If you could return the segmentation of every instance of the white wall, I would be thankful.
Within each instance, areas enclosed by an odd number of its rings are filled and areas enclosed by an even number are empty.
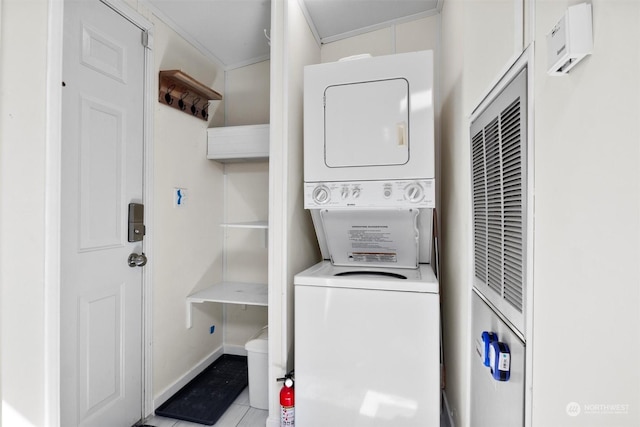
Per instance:
[[[358,54],[367,53],[376,56],[424,50],[434,50],[437,59],[439,20],[437,15],[399,24],[322,45],[321,54],[321,62],[332,62],[344,57]]]
[[[464,60],[464,16],[466,3],[462,1],[448,0],[443,5],[441,26],[442,30],[441,47],[442,52],[440,97],[441,101],[441,164],[440,230],[441,258],[441,291],[443,295],[443,348],[445,357],[446,383],[445,391],[455,426],[468,426],[467,399],[469,387],[467,359],[468,349],[468,315],[471,309],[468,298],[471,261],[469,254],[469,219],[470,199],[469,150],[466,114],[464,108],[463,72]]]
[[[546,76],[546,53],[545,36],[572,1],[537,1],[535,16],[536,63],[535,68],[535,190],[533,377],[533,426],[640,426],[640,215],[640,69],[640,3],[636,1],[593,0],[594,52],[565,77]],[[575,417],[568,416],[566,410],[570,401],[581,405],[581,413]],[[594,405],[620,405],[621,414],[610,414]],[[558,363],[558,355],[571,363]]]
[[[304,65],[320,62],[320,51],[305,20],[297,0],[287,0],[283,2],[272,2],[271,33],[271,139],[269,185],[270,193],[269,220],[269,329],[269,417],[266,425],[276,427],[279,423],[280,412],[278,394],[280,387],[274,380],[293,368],[293,276],[320,259],[317,244],[308,212],[303,210],[302,185],[302,82]]]
[[[446,375],[446,394],[452,418],[456,426],[472,425],[468,414],[469,378],[468,362],[469,352],[469,315],[471,311],[469,296],[472,271],[470,221],[471,205],[469,135],[469,117],[477,105],[522,51],[524,35],[523,22],[523,2],[518,0],[448,0],[443,4],[441,30],[442,56],[440,93],[442,109],[441,122],[441,196],[440,213],[441,227],[442,273],[444,348]]]
[[[521,40],[535,40],[534,117],[534,227],[533,302],[528,301],[534,323],[527,325],[528,346],[532,348],[533,359],[527,362],[532,376],[530,402],[531,418],[526,421],[533,426],[631,426],[640,424],[639,340],[640,226],[640,135],[635,124],[640,116],[638,20],[640,16],[640,3],[632,1],[593,1],[594,21],[594,53],[566,77],[547,77],[545,36],[573,1],[536,1],[534,14],[530,14],[528,1],[520,13],[521,2],[477,0],[471,1],[446,0],[442,13],[442,85],[442,221],[445,305],[445,355],[447,362],[447,394],[456,426],[473,426],[467,410],[468,400],[469,309],[468,292],[471,285],[470,195],[468,118],[473,108],[507,68]],[[609,365],[610,347],[602,342],[618,343],[621,357]],[[513,26],[512,12],[524,15],[524,32]],[[575,401],[583,411],[577,417],[569,417],[566,408]],[[622,411],[611,415],[597,405],[610,405]]]
[[[258,162],[227,164],[225,168],[226,178],[226,199],[224,203],[228,222],[253,221],[264,221],[268,219],[269,194],[269,162]],[[231,281],[267,284],[268,279],[268,251],[266,230],[257,229],[241,229],[233,228],[226,230],[225,248],[226,256],[226,279]],[[264,307],[235,305],[226,305],[225,334],[225,346],[233,345],[243,349],[246,342],[258,331],[268,323],[268,308]]]
[[[188,295],[220,280],[222,276],[222,230],[219,226],[223,218],[223,165],[206,159],[206,129],[209,123],[159,103],[154,103],[154,189],[155,202],[153,207],[154,229],[149,231],[154,235],[154,259],[150,261],[153,271],[153,391],[155,398],[223,344],[222,308],[219,304],[194,304],[192,329],[185,329],[186,301]],[[224,72],[206,58],[161,21],[151,16],[155,26],[154,53],[156,74],[163,69],[180,69],[204,84],[222,93],[224,86]],[[187,204],[181,208],[173,207],[173,191],[175,187],[187,188]],[[223,108],[215,101],[210,108],[210,123],[221,125],[224,121]],[[213,324],[217,331],[211,336],[209,330]]]
[[[269,124],[270,80],[270,60],[258,63],[235,69],[226,72],[225,96],[225,126],[260,124]]]
[[[156,34],[154,52],[158,69],[179,69],[223,94],[223,101],[213,101],[209,110],[212,117],[208,123],[157,103],[155,121],[155,222],[154,317],[154,392],[156,396],[181,378],[215,350],[224,346],[231,351],[242,351],[247,340],[267,322],[267,308],[261,307],[204,303],[193,305],[193,328],[187,331],[184,325],[185,297],[222,279],[260,283],[267,283],[267,251],[263,232],[252,230],[224,229],[219,225],[226,221],[266,220],[268,207],[268,162],[224,164],[206,159],[206,127],[269,123],[269,60],[224,72],[159,20],[154,18]],[[171,205],[171,192],[174,187],[185,187],[188,191],[187,206],[181,210]],[[210,335],[210,326],[215,326],[214,334]]]
[[[469,0],[464,3],[463,19],[465,23],[464,66],[463,76],[465,92],[465,112],[469,115],[496,82],[499,77],[507,71],[507,67],[516,60],[523,50],[523,0]],[[449,33],[451,28],[443,27],[443,32]]]
[[[47,220],[46,197],[47,156],[46,127],[48,2],[44,0],[35,1],[2,0],[0,30],[0,278],[0,358],[1,362],[0,394],[2,398],[2,424],[8,427],[43,425],[47,416],[46,387],[48,383],[45,349],[47,345],[45,317],[47,313],[45,303],[46,288],[45,267],[46,227]]]
[[[264,124],[269,123],[270,85],[270,60],[227,71],[225,82],[225,126]],[[243,162],[226,164],[224,170],[226,182],[225,198],[223,205],[225,220],[230,222],[249,221],[264,221],[268,219],[269,196],[269,161]],[[225,233],[225,276],[227,280],[254,283],[268,283],[268,248],[265,230],[227,229]],[[268,307],[228,305],[225,308],[225,347],[234,346],[242,350],[246,342],[258,331],[268,323]]]

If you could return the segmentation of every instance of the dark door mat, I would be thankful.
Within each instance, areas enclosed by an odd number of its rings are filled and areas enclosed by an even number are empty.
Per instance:
[[[213,425],[229,407],[248,384],[247,357],[224,354],[164,403],[155,411],[155,415],[208,425]]]

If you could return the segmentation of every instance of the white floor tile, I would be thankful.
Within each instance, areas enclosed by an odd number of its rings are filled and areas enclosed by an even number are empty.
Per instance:
[[[249,409],[249,407],[245,405],[232,404],[222,416],[214,425],[214,427],[236,427],[245,415]]]
[[[237,426],[238,427],[263,427],[266,425],[266,421],[268,417],[268,410],[261,410],[250,407],[248,411]]]
[[[146,420],[145,424],[156,427],[174,427],[177,421],[173,419],[155,416],[154,416],[147,420]]]
[[[249,406],[249,389],[247,386],[236,399],[234,402],[234,404]]]

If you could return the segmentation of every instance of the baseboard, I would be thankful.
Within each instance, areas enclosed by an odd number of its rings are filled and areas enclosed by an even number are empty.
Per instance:
[[[203,359],[192,369],[185,374],[175,382],[153,398],[153,407],[154,411],[157,408],[187,384],[224,353],[223,347],[220,347],[215,350],[208,356]]]
[[[225,354],[237,355],[242,356],[247,356],[247,352],[244,345],[236,345],[224,344],[223,349]]]
[[[455,427],[455,425],[453,419],[451,415],[452,414],[445,391],[443,389],[442,394],[442,412],[444,416],[444,422],[447,424],[442,426],[443,427]]]
[[[266,423],[266,427],[279,427],[280,425],[280,421],[279,417],[273,417],[269,416],[267,419]]]

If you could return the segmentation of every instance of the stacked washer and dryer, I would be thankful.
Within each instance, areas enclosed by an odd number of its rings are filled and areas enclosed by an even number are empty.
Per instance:
[[[440,416],[439,285],[431,265],[432,251],[433,211],[435,203],[433,56],[431,51],[374,57],[362,57],[305,67],[304,79],[304,204],[311,214],[324,261],[295,276],[295,343],[296,423],[303,427],[410,426],[439,426]]]

